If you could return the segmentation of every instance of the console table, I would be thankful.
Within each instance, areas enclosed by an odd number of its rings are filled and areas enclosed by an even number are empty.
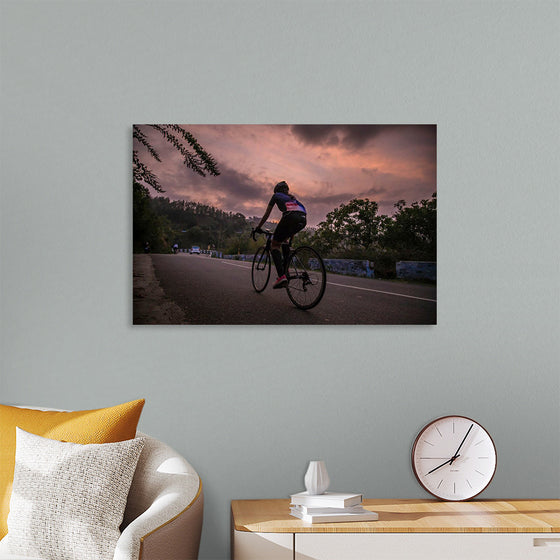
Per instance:
[[[270,500],[232,500],[232,560],[409,560],[484,560],[560,560],[560,500],[494,500],[459,502],[443,502],[435,500],[364,500],[364,507],[379,514],[379,520],[371,522],[309,524],[289,515],[289,499]]]

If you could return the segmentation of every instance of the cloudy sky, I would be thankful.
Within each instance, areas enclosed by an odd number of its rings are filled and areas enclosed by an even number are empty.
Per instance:
[[[398,200],[403,199],[408,203],[430,197],[436,190],[436,125],[180,125],[194,135],[202,146],[218,163],[220,175],[201,177],[185,167],[179,153],[156,131],[148,126],[139,126],[161,156],[161,164],[152,159],[143,146],[134,141],[134,149],[138,150],[142,160],[156,173],[165,191],[164,196],[174,200],[190,200],[212,205],[226,211],[239,212],[248,217],[262,216],[277,181],[286,180],[291,190],[306,207],[308,212],[308,225],[315,226],[333,209],[357,197],[373,199],[380,205],[379,213],[391,215]],[[270,219],[279,219],[280,213],[275,209]]]

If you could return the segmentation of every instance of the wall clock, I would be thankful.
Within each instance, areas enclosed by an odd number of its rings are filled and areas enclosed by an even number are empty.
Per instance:
[[[490,435],[478,422],[463,416],[446,416],[437,419],[425,426],[417,436],[412,449],[412,467],[418,481],[429,493],[441,499],[451,501],[461,501],[470,499],[481,493],[490,483],[496,470],[497,458],[495,445]]]

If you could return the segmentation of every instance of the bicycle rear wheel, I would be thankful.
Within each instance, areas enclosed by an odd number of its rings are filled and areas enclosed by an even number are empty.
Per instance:
[[[288,281],[287,292],[290,299],[299,309],[309,309],[317,305],[323,297],[326,286],[326,272],[324,264],[320,256],[315,250],[310,247],[303,246],[298,248],[291,254],[288,266],[287,273]]]
[[[262,292],[266,287],[270,278],[271,260],[270,252],[264,247],[260,247],[257,251],[254,257],[252,267],[252,283],[255,290],[258,293]]]

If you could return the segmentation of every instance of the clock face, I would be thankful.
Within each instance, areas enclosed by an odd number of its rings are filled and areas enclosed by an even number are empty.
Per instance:
[[[497,460],[495,446],[490,436],[482,426],[475,421],[461,416],[446,416],[432,422],[422,429],[415,441],[412,452],[412,464],[415,475],[422,486],[433,495],[444,500],[455,501],[467,500],[481,493],[488,485],[494,476]]]

